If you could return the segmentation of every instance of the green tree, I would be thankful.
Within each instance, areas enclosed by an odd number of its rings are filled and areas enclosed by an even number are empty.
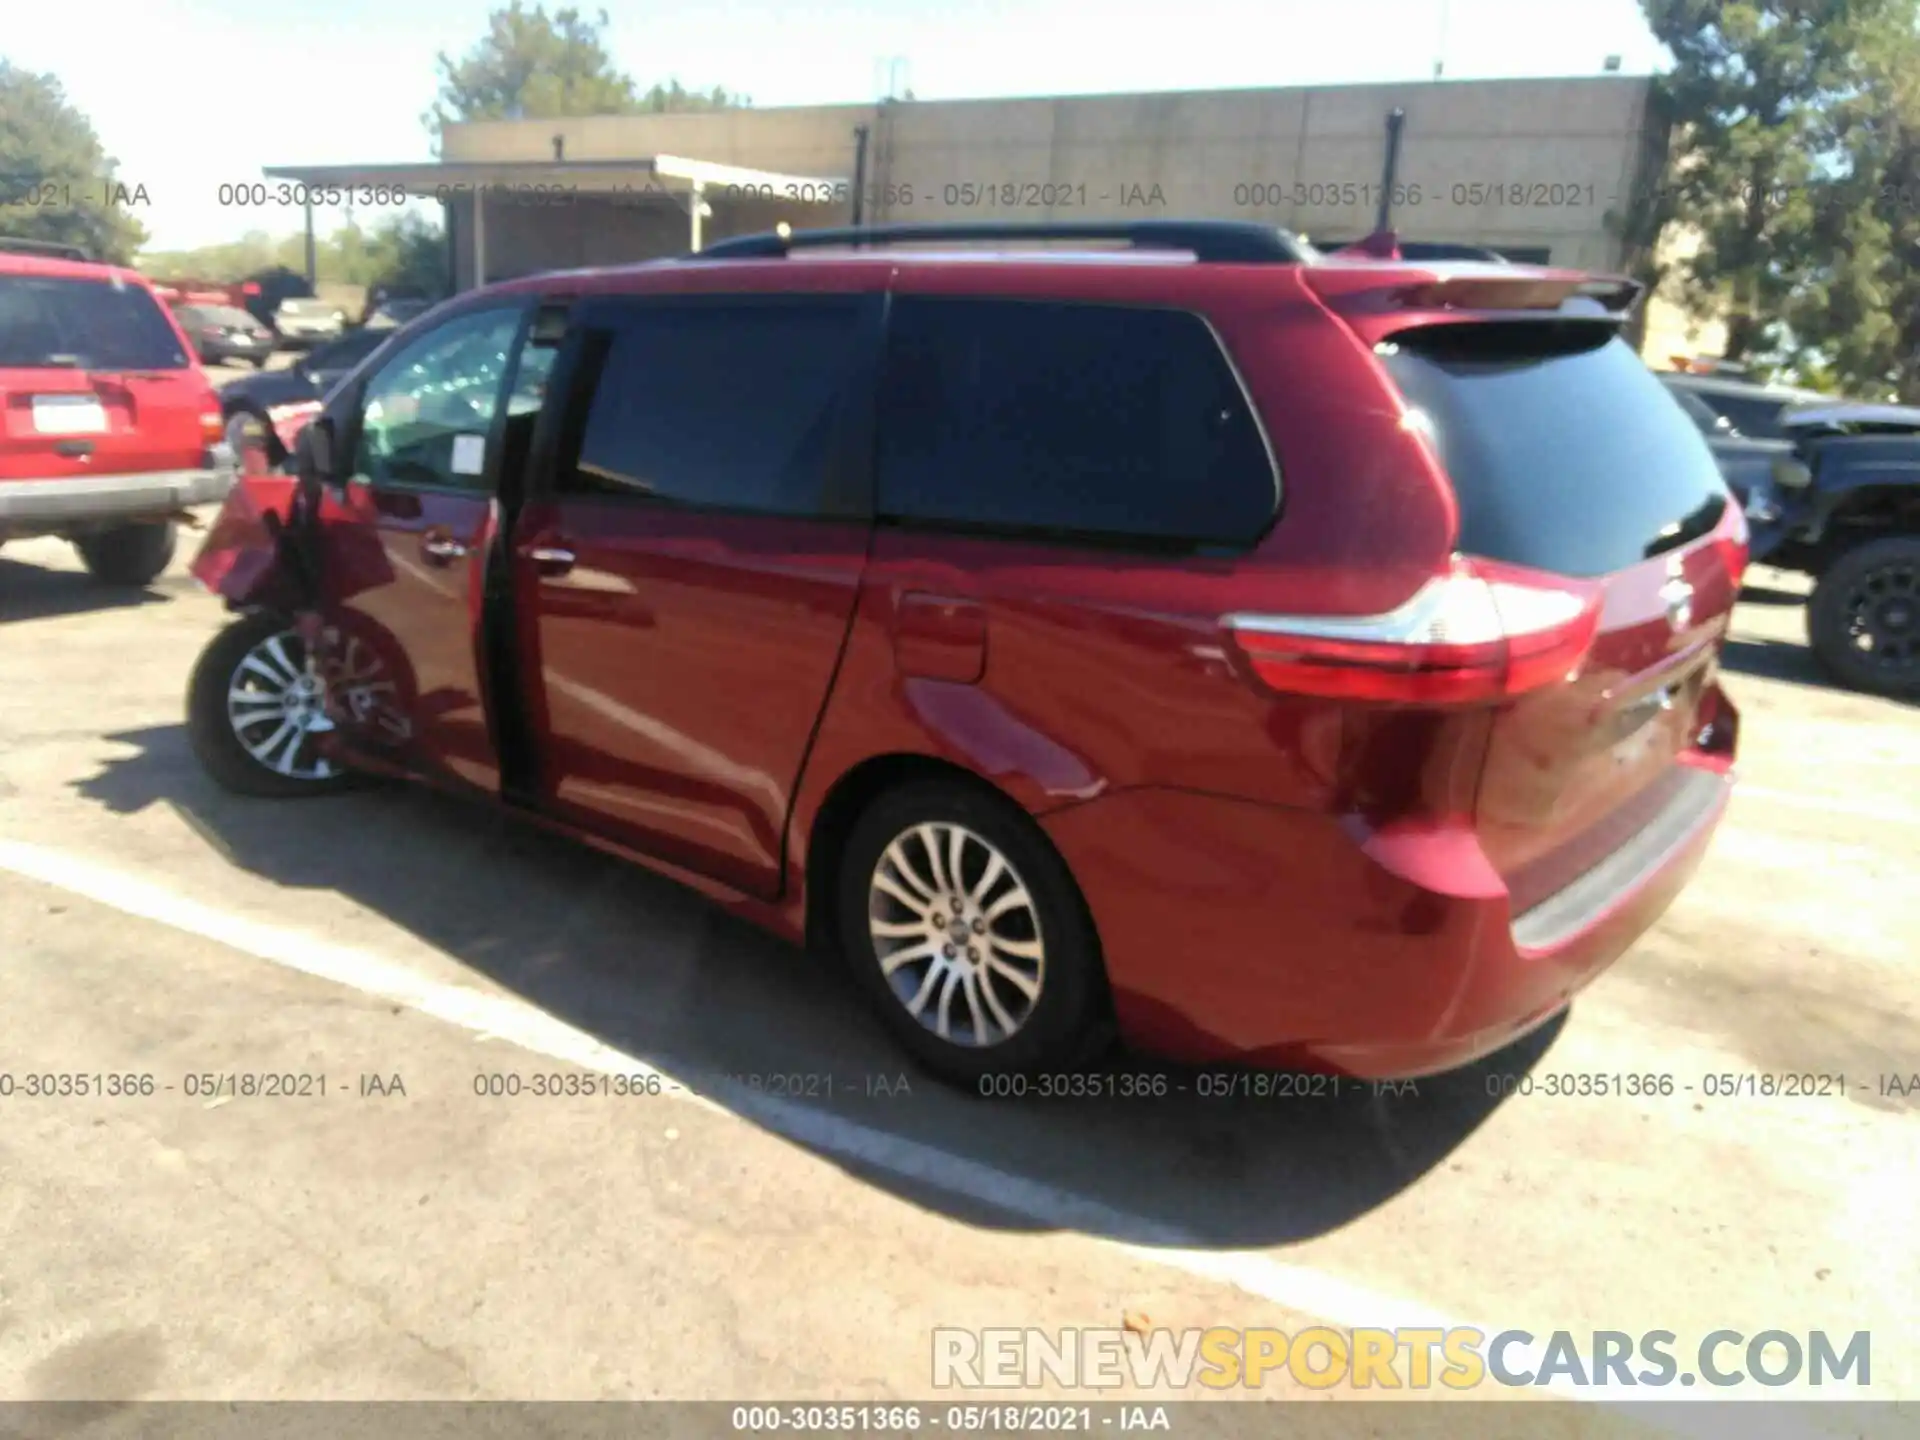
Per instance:
[[[381,286],[398,293],[416,293],[437,299],[451,290],[444,230],[415,213],[407,213],[381,221],[367,237],[364,253],[366,268],[364,275],[342,277],[370,286]]]
[[[1910,2],[1891,9],[1864,33],[1860,47],[1861,92],[1835,107],[1830,118],[1834,147],[1841,159],[1834,177],[1818,193],[1811,244],[1791,311],[1793,329],[1815,347],[1838,387],[1872,400],[1891,394],[1909,403],[1920,403],[1920,34],[1916,30],[1916,6]]]
[[[676,80],[642,92],[631,77],[616,66],[603,38],[610,19],[604,9],[590,18],[574,7],[557,8],[550,16],[544,4],[511,3],[490,13],[487,35],[458,60],[443,52],[437,58],[439,93],[422,120],[438,144],[446,124],[465,121],[716,110],[746,103],[719,87],[704,92],[687,90]]]
[[[89,120],[68,101],[58,80],[50,74],[35,74],[0,59],[0,232],[21,238],[79,245],[98,258],[127,265],[146,238],[146,231],[126,203],[139,189],[119,181],[117,161],[107,156]]]
[[[1727,359],[1765,359],[1797,344],[1787,326],[1803,267],[1817,253],[1816,220],[1837,164],[1832,118],[1865,102],[1872,89],[1861,56],[1895,10],[1913,11],[1910,0],[1641,0],[1650,28],[1676,58],[1662,85],[1675,121],[1673,158],[1665,180],[1674,217],[1701,230],[1700,252],[1677,267],[1680,292],[1695,308],[1719,310],[1728,322]]]

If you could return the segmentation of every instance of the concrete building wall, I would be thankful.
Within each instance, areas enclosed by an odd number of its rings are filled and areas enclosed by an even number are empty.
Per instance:
[[[444,153],[449,161],[552,160],[556,136],[567,160],[618,159],[663,153],[790,174],[852,180],[857,125],[870,127],[870,221],[1179,217],[1240,218],[1279,224],[1307,234],[1352,239],[1372,229],[1379,198],[1386,112],[1398,105],[1407,113],[1393,222],[1405,238],[1548,249],[1554,262],[1611,269],[1621,260],[1613,219],[1626,205],[1647,145],[1649,81],[1638,77],[1588,78],[902,103],[470,124],[448,127]],[[801,226],[846,223],[852,206],[797,198],[762,212]],[[740,229],[738,195],[715,195],[713,236]],[[561,249],[587,244],[558,212],[543,225]],[[622,244],[654,239],[652,228],[609,223],[605,233]],[[671,238],[666,254],[685,247],[684,229]]]
[[[1723,317],[1713,313],[1699,313],[1689,308],[1680,296],[1678,283],[1671,274],[1646,300],[1647,317],[1642,352],[1650,364],[1659,369],[1673,369],[1675,357],[1694,359],[1714,359],[1724,355],[1728,331]],[[1657,253],[1657,262],[1664,267],[1675,266],[1699,251],[1703,236],[1691,227],[1677,226],[1666,236]]]

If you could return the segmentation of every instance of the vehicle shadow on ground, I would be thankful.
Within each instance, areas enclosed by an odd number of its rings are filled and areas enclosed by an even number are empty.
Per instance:
[[[1826,689],[1839,689],[1822,670],[1805,643],[1757,638],[1728,639],[1721,656],[1721,668],[1735,673]]]
[[[693,1084],[721,1103],[910,1201],[974,1223],[1010,1229],[1072,1228],[1134,1243],[1211,1247],[1265,1246],[1325,1234],[1395,1196],[1440,1164],[1492,1111],[1501,1075],[1531,1068],[1560,1032],[1559,1020],[1482,1065],[1390,1095],[1353,1082],[1313,1098],[1203,1096],[1200,1074],[1115,1055],[1092,1076],[1103,1088],[1164,1087],[1164,1097],[991,1100],[947,1089],[911,1068],[831,961],[785,945],[679,886],[503,815],[398,785],[317,800],[247,801],[218,790],[198,770],[179,727],[157,727],[109,736],[132,751],[77,788],[116,813],[170,804],[238,866],[285,886],[327,890],[399,924],[463,964],[601,1041]],[[925,1163],[936,1154],[971,1161],[969,1194],[957,1195]]]
[[[148,587],[109,586],[96,581],[86,571],[55,569],[0,557],[0,623],[53,618],[80,613],[130,608],[172,601],[191,582],[166,574]]]

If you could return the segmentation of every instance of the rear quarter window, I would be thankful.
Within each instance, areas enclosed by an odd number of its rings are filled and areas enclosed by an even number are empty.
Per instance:
[[[1597,577],[1624,569],[1710,532],[1722,517],[1730,497],[1714,456],[1695,423],[1630,347],[1609,328],[1594,323],[1439,324],[1395,336],[1379,348],[1380,359],[1410,406],[1425,415],[1425,427],[1457,494],[1461,520],[1458,548],[1466,553],[1574,577]]]
[[[1264,534],[1276,511],[1279,483],[1259,425],[1211,328],[1198,315],[1166,309],[900,296],[892,304],[880,415],[879,510],[888,520],[1056,539],[1180,546],[1246,547]]]

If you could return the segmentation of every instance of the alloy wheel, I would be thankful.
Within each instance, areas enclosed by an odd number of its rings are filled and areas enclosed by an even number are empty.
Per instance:
[[[869,882],[868,927],[876,960],[893,996],[920,1025],[948,1043],[977,1049],[1000,1044],[1019,1032],[1035,1012],[1046,980],[1046,950],[1036,901],[1008,858],[978,833],[956,823],[922,823],[901,831],[881,853]]]
[[[259,764],[289,779],[315,781],[329,780],[340,772],[319,750],[318,737],[334,727],[326,712],[327,685],[312,663],[297,632],[289,629],[263,639],[243,655],[229,682],[226,713],[240,746]]]

